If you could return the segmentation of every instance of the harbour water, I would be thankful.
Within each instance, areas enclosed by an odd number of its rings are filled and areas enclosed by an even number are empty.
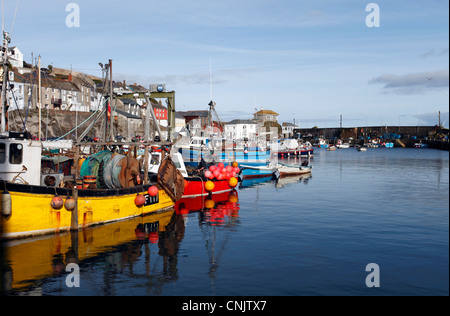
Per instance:
[[[101,296],[106,295],[197,296],[291,296],[316,295],[449,295],[449,152],[431,149],[369,148],[365,153],[350,148],[331,151],[317,148],[310,163],[314,166],[312,175],[271,181],[244,182],[234,196],[224,195],[214,202],[191,201],[170,212],[90,229],[74,234],[63,234],[1,243],[1,294],[7,295]],[[368,287],[366,281],[373,270],[365,271],[369,262],[379,266],[378,287]],[[69,263],[76,263],[79,268],[79,284],[73,284],[73,270],[65,271]],[[288,163],[300,162],[291,158],[282,161]]]

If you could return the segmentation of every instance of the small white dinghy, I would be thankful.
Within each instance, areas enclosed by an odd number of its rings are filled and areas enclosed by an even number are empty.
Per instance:
[[[308,166],[308,161],[303,161],[305,162],[301,164],[303,165],[288,165],[280,163],[277,164],[278,171],[280,175],[280,177],[287,176],[301,175],[311,173],[313,166]]]

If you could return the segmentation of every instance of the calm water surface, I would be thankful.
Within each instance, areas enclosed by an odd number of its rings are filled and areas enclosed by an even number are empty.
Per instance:
[[[312,175],[265,182],[244,182],[235,195],[217,197],[213,208],[209,209],[211,201],[188,200],[174,211],[111,225],[106,225],[75,234],[68,234],[4,243],[1,248],[2,280],[0,291],[7,295],[215,295],[222,296],[261,295],[265,296],[324,295],[449,295],[449,152],[429,149],[400,149],[369,148],[367,152],[359,152],[351,148],[332,151],[317,149],[311,163],[314,167]],[[366,266],[375,262],[380,268],[380,288],[366,287]],[[64,269],[69,262],[76,262],[80,268],[80,287],[67,287],[66,282],[69,275]],[[299,162],[294,160],[283,160],[290,163]]]

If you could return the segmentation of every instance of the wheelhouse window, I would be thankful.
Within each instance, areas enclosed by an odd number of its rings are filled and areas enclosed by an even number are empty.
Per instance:
[[[6,159],[6,147],[4,143],[0,143],[0,163],[5,163]]]
[[[23,160],[23,146],[22,144],[18,144],[12,143],[14,144],[10,144],[10,148],[9,149],[10,153],[9,158],[9,163],[12,164],[21,164]]]

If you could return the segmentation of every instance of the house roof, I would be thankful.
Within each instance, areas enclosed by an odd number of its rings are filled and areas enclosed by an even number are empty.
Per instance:
[[[262,115],[267,114],[272,115],[276,115],[278,116],[279,114],[273,111],[269,110],[261,110],[257,112],[256,111],[255,115]]]
[[[135,119],[141,119],[141,117],[134,115],[131,114],[121,110],[117,109],[115,109],[115,112],[126,117],[126,118]]]
[[[204,110],[196,110],[192,111],[179,111],[180,114],[185,117],[193,116],[196,117],[207,117],[208,115],[208,111]]]
[[[244,124],[258,124],[253,120],[248,120],[236,119],[229,122],[223,124],[227,125]]]

